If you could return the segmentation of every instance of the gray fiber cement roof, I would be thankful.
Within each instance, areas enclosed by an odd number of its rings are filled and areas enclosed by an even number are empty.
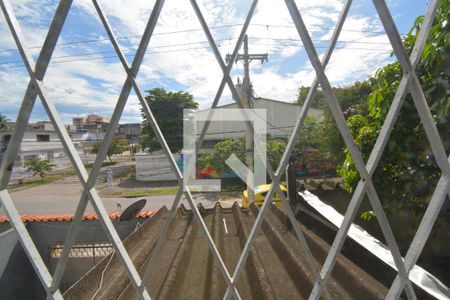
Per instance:
[[[206,241],[191,211],[180,206],[167,239],[146,283],[146,287],[153,299],[222,299],[226,290],[226,283],[215,263]],[[314,285],[314,277],[293,232],[285,229],[285,215],[281,209],[273,206],[269,211],[247,261],[242,275],[236,287],[243,299],[307,299]],[[199,208],[209,230],[228,269],[233,272],[253,224],[260,208],[253,205],[248,209],[242,209],[237,204],[228,209],[218,205],[210,209]],[[90,299],[99,288],[102,271],[105,279],[95,299],[136,299],[136,294],[129,281],[124,269],[117,258],[113,257],[106,270],[104,270],[110,259],[109,255],[65,293],[65,299]],[[327,284],[332,299],[383,299],[387,293],[387,288],[342,255],[338,259],[331,277]],[[168,216],[168,209],[164,207],[124,241],[125,245],[135,265],[141,274]],[[301,225],[310,248],[318,263],[322,265],[330,246],[309,229]]]

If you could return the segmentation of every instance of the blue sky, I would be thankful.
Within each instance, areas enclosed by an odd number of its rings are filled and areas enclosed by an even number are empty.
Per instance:
[[[95,113],[110,117],[125,79],[125,75],[91,2],[87,0],[74,0],[44,82],[65,123],[71,123],[71,117]],[[138,77],[138,81],[143,91],[159,86],[169,90],[185,90],[191,93],[203,109],[210,106],[218,88],[222,75],[219,67],[210,49],[189,1],[167,0],[164,6]],[[314,77],[314,72],[307,58],[283,0],[260,0],[248,31],[250,53],[269,53],[269,62],[262,64],[256,61],[251,63],[251,78],[257,96],[286,101],[295,100],[299,85],[309,86]],[[347,85],[357,80],[363,80],[394,58],[389,57],[391,47],[371,1],[367,0],[354,0],[338,44],[326,72],[333,85],[340,86]],[[27,75],[16,49],[14,42],[2,16],[0,21],[0,112],[12,120],[16,118],[28,81]],[[154,1],[113,1],[99,0],[130,63],[150,14]],[[250,5],[251,1],[221,1],[203,0],[198,3],[223,56],[232,52]],[[26,44],[36,59],[57,5],[54,0],[10,0],[26,38]],[[301,1],[297,3],[319,54],[323,53],[344,3],[340,0]],[[417,16],[425,13],[427,3],[423,0],[393,0],[387,2],[400,33],[407,33]],[[136,97],[133,93],[129,99],[120,123],[140,121],[140,106]],[[32,115],[32,121],[48,119],[38,100]],[[232,78],[242,77],[243,65],[238,63],[233,66]],[[219,103],[224,104],[232,101],[227,87]]]

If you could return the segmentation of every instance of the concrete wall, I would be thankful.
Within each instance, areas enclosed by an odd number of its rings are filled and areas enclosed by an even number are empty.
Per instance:
[[[36,142],[37,140],[37,135],[49,135],[50,142],[51,141],[59,141],[59,137],[55,131],[37,130],[26,130],[24,134],[23,141],[24,142],[31,142],[29,141]],[[3,140],[3,136],[8,135],[12,135],[12,131],[4,131],[0,132],[0,140]]]
[[[152,153],[150,154],[141,154],[135,155],[136,165],[136,179],[140,181],[157,181],[176,180],[175,174],[171,167],[170,163],[165,154],[157,153]],[[174,158],[179,162],[181,158],[180,154],[174,154]]]
[[[5,231],[6,235],[0,235],[0,245],[1,253],[0,262],[3,266],[2,270],[0,273],[0,299],[45,299],[45,294],[41,284],[26,254],[17,238],[17,234],[13,231]]]
[[[11,255],[18,241],[18,239],[17,235],[12,228],[2,233],[0,233],[0,250],[1,248],[0,255],[0,278],[1,278],[3,274],[8,262]]]
[[[3,232],[0,236],[0,299],[45,299],[45,294],[40,282],[20,243],[18,242],[16,233],[11,230]],[[56,244],[63,244],[66,236],[70,227],[71,222],[31,222],[26,225],[29,232],[40,254],[52,274],[54,272],[58,259],[51,259],[50,254],[50,246]],[[61,284],[63,290],[68,288],[80,278],[84,274],[98,263],[102,257],[92,258],[74,258],[69,259]],[[99,221],[83,221],[79,229],[76,241],[76,244],[87,242],[97,242],[110,243]],[[136,227],[137,220],[131,220],[129,221],[114,221],[114,225],[121,239],[125,239]],[[147,219],[139,219],[140,223]]]
[[[254,99],[254,109],[266,109],[266,114],[265,119],[268,133],[273,137],[282,138],[289,138],[290,135],[301,111],[302,106],[290,103],[261,98]],[[205,140],[216,140],[240,137],[245,137],[245,126],[244,122],[212,122],[205,137]],[[308,115],[312,116],[318,121],[323,121],[323,111],[318,109],[310,108]],[[204,118],[208,116],[210,109],[207,109],[196,112],[196,116]],[[233,104],[225,105],[218,108],[225,109],[236,109],[239,107],[234,102]],[[197,133],[200,133],[204,125],[204,122],[197,122]]]

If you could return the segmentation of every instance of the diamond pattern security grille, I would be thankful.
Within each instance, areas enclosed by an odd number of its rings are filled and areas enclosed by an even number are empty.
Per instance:
[[[156,0],[134,59],[130,65],[122,51],[103,11],[97,0],[93,0],[96,10],[127,75],[109,126],[96,158],[92,171],[88,174],[82,163],[53,103],[48,95],[43,81],[47,68],[71,5],[72,0],[62,0],[59,4],[39,56],[35,63],[25,44],[25,40],[8,0],[0,0],[3,13],[29,75],[30,79],[10,142],[0,169],[0,200],[20,241],[47,293],[47,297],[53,299],[63,299],[58,287],[68,259],[71,254],[78,228],[88,202],[92,204],[111,242],[115,252],[126,270],[132,284],[141,299],[151,299],[143,283],[147,280],[151,269],[166,238],[178,204],[183,193],[190,205],[228,287],[224,298],[240,298],[237,285],[250,250],[267,213],[272,196],[277,188],[283,200],[296,235],[315,275],[316,281],[309,299],[330,298],[326,285],[363,196],[367,194],[395,263],[398,273],[387,295],[387,299],[397,299],[404,289],[409,299],[416,299],[408,274],[417,261],[450,188],[450,165],[415,71],[435,16],[439,0],[430,0],[423,25],[411,56],[408,57],[388,8],[384,0],[372,0],[403,70],[403,76],[382,129],[366,166],[351,135],[325,72],[352,2],[346,1],[331,38],[329,46],[321,62],[294,0],[284,0],[316,74],[316,76],[276,172],[267,164],[268,172],[273,182],[232,275],[226,267],[211,237],[188,188],[183,186],[183,177],[172,155],[153,115],[145,100],[136,78],[164,3],[164,0]],[[136,94],[161,145],[170,162],[179,182],[179,189],[156,246],[141,278],[123,245],[94,187],[95,181],[132,88]],[[312,257],[311,251],[283,194],[279,189],[279,182],[319,85],[325,93],[331,111],[361,177],[330,251],[321,270]],[[13,164],[37,95],[39,97],[53,124],[84,189],[77,208],[75,216],[62,250],[58,254],[60,258],[52,278],[21,220],[7,189]],[[407,92],[412,96],[442,174],[425,214],[405,258],[402,257],[372,181],[372,177],[380,159]],[[244,108],[232,81],[230,72],[258,2],[253,1],[228,64],[224,63],[200,9],[195,0],[190,1],[223,74],[223,76],[211,108],[216,108],[224,88],[227,84],[239,107]],[[200,147],[210,124],[206,122],[196,146]],[[255,144],[258,150],[262,146]],[[252,127],[251,122],[245,125]]]

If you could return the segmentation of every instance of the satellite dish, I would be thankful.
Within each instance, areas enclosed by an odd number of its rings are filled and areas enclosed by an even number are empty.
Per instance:
[[[121,221],[131,220],[134,217],[142,210],[146,203],[147,202],[146,199],[141,199],[130,205],[124,210],[119,219]]]

